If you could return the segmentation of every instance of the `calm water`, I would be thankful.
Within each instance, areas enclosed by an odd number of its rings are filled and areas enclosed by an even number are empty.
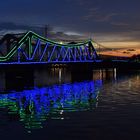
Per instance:
[[[0,76],[0,92],[1,90],[0,99],[0,137],[4,139],[29,139],[52,140],[56,139],[65,140],[111,140],[117,140],[140,139],[140,71],[135,71],[127,73],[121,73],[115,70],[96,70],[86,73],[78,73],[70,72],[65,69],[53,69],[55,68],[47,70],[37,70],[33,72],[26,77],[20,73],[13,74],[9,77],[10,74],[5,72],[1,71]]]

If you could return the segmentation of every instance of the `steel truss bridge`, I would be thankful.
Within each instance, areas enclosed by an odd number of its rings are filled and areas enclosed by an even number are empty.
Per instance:
[[[7,35],[6,39],[2,38],[0,41],[0,64],[18,64],[47,63],[71,63],[80,62],[78,63],[94,62],[98,61],[98,55],[93,45],[93,44],[92,40],[88,40],[84,42],[80,43],[76,43],[62,44],[45,38],[31,31],[30,31],[25,34],[19,37],[16,37],[11,35]]]

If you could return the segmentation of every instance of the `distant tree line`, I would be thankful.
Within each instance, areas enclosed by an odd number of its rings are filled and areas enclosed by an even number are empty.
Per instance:
[[[140,54],[136,54],[138,55],[133,55],[130,59],[130,61],[139,62],[140,62]]]

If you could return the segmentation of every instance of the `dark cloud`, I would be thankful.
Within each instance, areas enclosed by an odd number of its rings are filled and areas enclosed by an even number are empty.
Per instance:
[[[127,27],[131,25],[129,23],[121,22],[111,22],[111,24],[116,26],[123,27]]]
[[[41,33],[41,30],[44,30],[43,27],[35,26],[26,25],[22,24],[18,24],[11,22],[1,22],[0,25],[0,31],[1,35],[9,32],[14,32],[12,33],[17,32],[15,33],[20,32],[26,32],[30,30],[40,33],[39,32]]]
[[[30,26],[17,24],[10,22],[3,22],[1,23],[0,24],[0,30],[17,30],[21,29],[23,30],[27,30],[31,27]]]
[[[89,22],[93,21],[102,22],[106,22],[111,20],[111,18],[118,15],[117,13],[113,13],[103,14],[104,13],[101,14],[96,11],[93,11],[91,12],[87,15],[83,17],[83,19],[88,21]]]
[[[118,38],[119,35],[123,38],[129,39],[133,38],[135,40],[140,38],[138,31],[140,31],[140,15],[139,17],[140,10],[139,6],[140,2],[139,0],[85,0],[40,0],[41,1],[33,0],[26,0],[22,1],[16,0],[1,0],[0,11],[0,30],[31,30],[39,32],[43,27],[44,25],[49,24],[56,29],[63,32],[69,32],[69,31],[78,33],[86,35],[87,37],[91,34],[99,35],[100,38],[103,38],[103,36],[108,36],[110,39],[110,35],[117,35]],[[124,35],[124,37],[121,36]]]
[[[31,30],[32,31],[33,31],[45,37],[45,29],[46,27],[44,26],[31,26],[19,24],[17,24],[10,22],[3,22],[5,23],[0,23],[0,36],[3,36],[8,33],[16,34],[17,33],[25,33]],[[85,40],[86,37],[82,35],[75,34],[71,32],[70,33],[58,32],[60,31],[56,32],[50,25],[47,25],[47,39],[48,38],[58,41],[63,40],[61,41],[65,40],[63,41],[67,40],[71,41],[72,40]]]

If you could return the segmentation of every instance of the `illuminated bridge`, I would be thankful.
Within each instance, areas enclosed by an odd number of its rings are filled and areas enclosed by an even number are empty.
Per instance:
[[[95,62],[99,61],[98,59],[98,55],[93,45],[93,44],[92,40],[89,40],[82,43],[75,43],[63,44],[52,41],[41,36],[31,31],[30,31],[25,34],[20,36],[21,37],[17,37],[10,35],[8,35],[4,37],[0,40],[0,64],[39,64],[43,63],[48,64],[52,64],[71,63],[83,63]]]

